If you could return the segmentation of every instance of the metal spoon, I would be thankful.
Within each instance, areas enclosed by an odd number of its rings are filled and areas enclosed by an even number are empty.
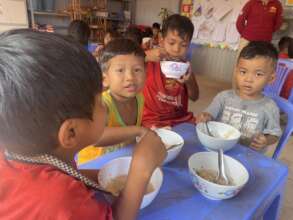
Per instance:
[[[222,185],[229,185],[229,180],[226,175],[225,172],[224,160],[223,149],[219,149],[218,152],[218,175],[216,179],[216,183]]]
[[[214,137],[214,136],[211,132],[208,126],[208,122],[205,122],[206,129],[209,136]]]

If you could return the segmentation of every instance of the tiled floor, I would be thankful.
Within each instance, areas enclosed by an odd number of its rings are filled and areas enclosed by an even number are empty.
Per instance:
[[[200,75],[198,74],[197,79],[200,89],[200,97],[198,101],[194,102],[190,102],[190,110],[194,112],[195,114],[200,112],[207,107],[217,93],[223,90],[231,88],[231,84],[223,82],[216,82],[213,80]],[[293,163],[293,135],[289,142],[283,151],[279,159],[289,167],[289,175],[286,190],[285,200],[282,208],[280,220],[288,220],[293,219]]]

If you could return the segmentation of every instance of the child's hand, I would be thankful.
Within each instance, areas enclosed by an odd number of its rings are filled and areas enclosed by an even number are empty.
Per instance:
[[[206,112],[204,112],[200,113],[200,114],[196,116],[196,123],[198,123],[210,121],[213,119],[211,114],[210,114]]]
[[[176,80],[181,83],[182,83],[182,84],[187,82],[191,77],[192,73],[192,71],[191,67],[190,62],[186,62],[189,64],[189,67],[186,73],[187,74],[185,74],[179,79]]]
[[[258,151],[261,150],[267,146],[268,146],[268,142],[267,137],[263,134],[259,134],[255,135],[252,139],[252,143],[251,141],[250,147]]]
[[[160,166],[165,158],[166,154],[166,149],[159,136],[154,132],[149,130],[146,133],[139,142],[134,149],[133,158],[133,167],[141,172],[145,171],[147,175],[151,175],[153,171],[156,167]]]
[[[164,48],[158,47],[160,48],[156,48],[145,51],[146,55],[146,61],[157,62],[158,62],[163,59],[163,58],[167,56],[167,53]]]

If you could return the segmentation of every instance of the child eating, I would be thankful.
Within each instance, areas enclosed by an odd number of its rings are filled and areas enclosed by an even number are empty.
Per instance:
[[[173,126],[180,123],[187,122],[194,122],[193,113],[188,112],[188,98],[194,101],[198,99],[198,86],[195,77],[191,71],[191,66],[187,73],[180,79],[166,78],[164,74],[161,71],[160,62],[147,62],[147,78],[143,93],[144,93],[145,103],[143,115],[143,125],[147,127],[160,127]],[[185,59],[187,52],[193,33],[194,27],[191,21],[187,17],[175,14],[166,19],[163,25],[162,32],[162,46],[166,53],[165,59],[177,61]]]
[[[101,70],[94,57],[79,44],[71,40],[58,35],[22,29],[1,33],[0,38],[0,98],[0,172],[2,176],[0,183],[1,194],[0,201],[0,214],[3,219],[124,219],[135,219],[146,188],[154,169],[162,163],[166,154],[165,149],[158,136],[149,130],[137,145],[134,151],[126,186],[111,208],[108,204],[95,199],[95,191],[101,189],[95,179],[91,179],[80,173],[73,167],[75,154],[81,149],[86,146],[97,143],[103,133],[106,113],[101,101],[102,81]]]
[[[250,42],[240,53],[234,74],[234,78],[236,83],[236,89],[220,92],[214,99],[207,109],[197,117],[197,122],[205,122],[211,120],[221,121],[231,125],[240,130],[241,134],[240,143],[259,151],[264,151],[266,147],[275,143],[282,132],[280,128],[279,119],[279,110],[275,103],[271,98],[263,96],[262,92],[264,87],[269,83],[273,82],[275,78],[275,69],[278,56],[278,52],[272,44],[267,42]]]

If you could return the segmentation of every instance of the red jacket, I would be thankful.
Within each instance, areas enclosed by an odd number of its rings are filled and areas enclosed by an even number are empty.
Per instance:
[[[194,122],[193,112],[188,112],[188,93],[185,85],[180,83],[173,79],[167,79],[161,72],[160,63],[149,62],[147,65],[147,77],[145,85],[143,92],[145,101],[144,106],[142,124],[146,127],[150,127],[154,126],[158,127],[173,126],[180,123],[187,122]]]
[[[282,23],[282,11],[283,11],[281,3],[277,0],[269,0],[268,4],[264,6],[261,0],[249,0],[243,8],[238,18],[236,23],[237,29],[241,36],[247,40],[252,41],[271,41],[273,32],[277,31],[280,27]]]

